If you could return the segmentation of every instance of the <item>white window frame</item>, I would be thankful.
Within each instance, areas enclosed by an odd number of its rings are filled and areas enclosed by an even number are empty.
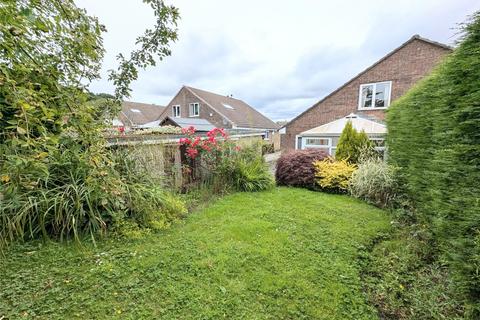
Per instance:
[[[197,102],[193,103],[190,103],[189,106],[189,116],[192,117],[199,117],[200,115],[200,104]],[[195,105],[197,107],[197,111],[195,114],[194,111]]]
[[[181,110],[180,105],[173,105],[172,108],[173,117],[178,118],[182,117],[181,116]]]
[[[333,141],[334,140],[330,137],[312,136],[297,136],[296,139],[296,149],[299,149],[298,142],[298,138],[300,137],[302,138],[301,143],[300,149],[312,148],[327,149],[329,155],[332,155],[332,150],[337,148],[336,147],[332,145]],[[328,144],[324,145],[311,145],[307,144],[307,139],[319,139],[328,140]]]
[[[384,81],[382,82],[378,82],[361,84],[359,88],[358,103],[358,110],[381,110],[386,109],[390,106],[392,91],[392,81]],[[388,98],[387,98],[385,103],[385,107],[375,107],[376,86],[379,84],[387,84],[389,85],[389,89]],[[370,107],[363,107],[362,104],[362,88],[366,86],[373,86],[372,99],[372,106]]]

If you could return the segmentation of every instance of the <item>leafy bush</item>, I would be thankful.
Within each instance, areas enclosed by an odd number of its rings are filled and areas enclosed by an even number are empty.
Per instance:
[[[151,184],[139,182],[135,185],[123,180],[111,159],[102,134],[105,125],[112,115],[117,115],[119,104],[131,91],[128,86],[138,77],[138,69],[154,65],[157,59],[170,55],[169,43],[177,39],[176,26],[178,10],[159,1],[148,1],[156,17],[154,27],[147,30],[137,41],[138,48],[128,57],[118,54],[119,68],[108,75],[115,87],[115,100],[89,101],[88,84],[100,77],[101,62],[104,52],[102,37],[105,28],[96,18],[89,16],[72,1],[4,1],[0,7],[0,35],[0,166],[0,246],[19,238],[24,239],[38,236],[79,239],[81,235],[102,233],[116,221],[125,217],[135,219],[146,213],[136,209],[150,207],[156,211],[174,207],[162,201],[162,207],[152,207],[160,204],[160,200],[153,200],[156,195],[144,193],[153,188]]]
[[[356,166],[348,163],[346,160],[336,161],[330,159],[326,159],[321,161],[315,161],[313,164],[315,168],[315,175],[317,184],[323,189],[327,191],[336,192],[346,192],[348,188],[349,184],[349,180],[351,179],[352,175],[356,169]]]
[[[390,205],[396,196],[396,168],[379,159],[367,159],[359,164],[357,169],[353,174],[350,181],[349,192],[355,197],[363,199],[378,206],[383,207]]]
[[[336,160],[345,160],[351,163],[357,164],[359,160],[361,153],[365,153],[369,149],[373,149],[373,146],[367,135],[364,131],[359,132],[355,129],[350,121],[348,121],[343,130],[338,143],[335,155]]]
[[[480,230],[480,133],[480,54],[480,13],[476,12],[469,23],[464,25],[464,33],[457,48],[432,74],[391,106],[387,116],[389,158],[392,163],[400,168],[401,183],[405,193],[412,201],[419,219],[428,226],[435,237],[441,258],[448,263],[458,293],[462,298],[467,310],[467,316],[473,319],[480,319],[480,247],[478,241]]]
[[[277,184],[280,185],[300,187],[311,188],[315,188],[315,169],[312,162],[322,160],[328,157],[328,154],[324,151],[316,149],[308,149],[306,150],[297,150],[288,152],[281,155],[276,165],[276,173],[275,175]]]

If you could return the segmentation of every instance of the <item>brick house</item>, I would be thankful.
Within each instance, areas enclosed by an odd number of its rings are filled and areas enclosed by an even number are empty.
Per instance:
[[[413,37],[359,74],[296,117],[280,129],[281,137],[281,146],[283,150],[311,147],[322,147],[331,151],[335,149],[338,136],[332,132],[327,132],[329,127],[336,127],[326,125],[334,121],[341,123],[340,119],[348,117],[352,118],[359,118],[358,122],[365,123],[361,119],[382,123],[385,117],[385,111],[391,102],[402,96],[416,83],[432,71],[439,61],[453,50],[449,46],[414,35]]]
[[[174,120],[177,119],[181,122],[187,122],[193,118],[198,119],[204,119],[216,127],[230,129],[240,129],[265,131],[267,136],[275,131],[278,127],[274,122],[243,101],[229,96],[221,95],[187,86],[183,86],[166,107],[158,119],[161,123],[168,117]]]

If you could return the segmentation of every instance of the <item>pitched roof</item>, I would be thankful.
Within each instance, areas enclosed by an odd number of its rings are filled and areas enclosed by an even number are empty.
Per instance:
[[[300,133],[300,135],[322,136],[320,135],[328,136],[340,136],[348,121],[351,121],[353,128],[359,131],[363,130],[366,134],[371,135],[382,135],[387,133],[386,125],[359,116],[355,114],[351,113],[351,114],[343,118],[336,120],[306,131]]]
[[[252,128],[276,129],[278,125],[268,118],[246,103],[244,101],[230,97],[221,95],[195,88],[185,86],[185,88],[202,100],[226,119],[237,127]]]
[[[290,121],[282,126],[281,128],[285,127],[299,118],[310,110],[314,108],[336,93],[344,88],[361,76],[394,54],[407,45],[416,40],[422,41],[438,47],[442,48],[446,50],[453,50],[453,47],[422,37],[416,33],[407,41],[398,47],[364,70],[355,76],[338,88],[329,94],[309,108],[304,111],[298,115]]]
[[[178,126],[182,128],[187,128],[191,126],[196,127],[194,128],[198,131],[209,131],[215,128],[215,126],[208,121],[209,120],[198,118],[182,118],[172,117],[168,116],[160,122],[159,120],[159,124],[163,123],[167,120],[169,120]]]
[[[157,119],[163,111],[164,111],[165,107],[157,105],[133,102],[124,101],[122,104],[122,108],[118,117],[121,122],[125,125],[130,126],[137,126],[145,124],[153,121]]]

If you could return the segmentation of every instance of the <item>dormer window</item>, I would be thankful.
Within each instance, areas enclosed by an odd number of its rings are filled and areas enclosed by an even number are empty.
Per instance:
[[[173,117],[176,117],[177,118],[181,116],[180,107],[180,105],[174,105],[172,108]]]
[[[390,104],[391,92],[391,80],[386,82],[382,82],[365,84],[360,85],[359,98],[359,110],[364,110],[383,109],[387,108]]]
[[[199,116],[199,112],[200,108],[199,103],[189,103],[190,111],[189,113],[190,117],[194,117]]]

